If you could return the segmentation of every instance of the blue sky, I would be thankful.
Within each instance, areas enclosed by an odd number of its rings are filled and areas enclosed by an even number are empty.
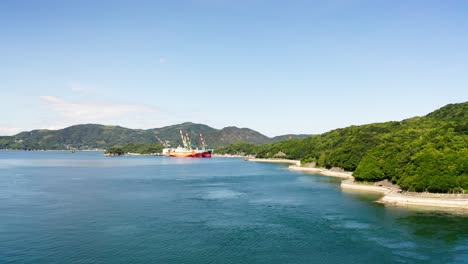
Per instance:
[[[79,123],[97,123],[139,128],[159,127],[188,121],[207,124],[217,128],[228,126],[249,127],[270,136],[291,133],[319,133],[344,126],[403,119],[425,114],[449,103],[468,101],[468,1],[348,1],[342,0],[320,1],[215,0],[169,1],[39,1],[5,0],[0,2],[0,68],[1,105],[0,135],[9,135],[20,131],[41,128],[56,129]]]

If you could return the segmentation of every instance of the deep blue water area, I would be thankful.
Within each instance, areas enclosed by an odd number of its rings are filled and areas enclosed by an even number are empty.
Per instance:
[[[104,157],[102,152],[26,152],[0,151],[0,263],[468,263],[468,216],[458,213],[386,206],[374,202],[378,196],[361,193],[342,191],[339,186],[340,180],[335,178],[289,171],[286,165],[248,162],[235,158],[190,159],[148,156]]]

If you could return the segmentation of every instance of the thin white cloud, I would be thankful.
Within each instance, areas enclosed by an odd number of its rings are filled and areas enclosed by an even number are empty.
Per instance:
[[[159,63],[161,64],[165,64],[167,61],[168,60],[164,57],[160,57],[159,59]]]
[[[14,135],[22,131],[23,131],[23,129],[15,127],[9,127],[1,125],[0,128],[0,136],[9,136]]]
[[[141,104],[120,103],[88,101],[69,101],[59,97],[48,95],[43,95],[39,97],[48,113],[48,120],[54,120],[47,126],[50,127],[59,128],[74,124],[85,123],[115,124],[142,127],[142,120],[154,120],[159,114],[158,108]]]

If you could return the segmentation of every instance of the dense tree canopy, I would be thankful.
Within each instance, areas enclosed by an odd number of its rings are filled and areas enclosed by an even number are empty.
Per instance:
[[[257,145],[245,142],[236,142],[232,144],[225,147],[223,147],[216,149],[216,153],[219,154],[223,154],[242,155],[250,155],[254,154],[254,151]]]

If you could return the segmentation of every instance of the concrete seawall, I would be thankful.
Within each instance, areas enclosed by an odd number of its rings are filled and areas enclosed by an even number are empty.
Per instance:
[[[356,183],[352,181],[343,181],[341,184],[341,188],[345,189],[358,190],[369,192],[381,193],[385,195],[375,202],[385,204],[399,206],[410,206],[433,207],[446,208],[461,209],[468,209],[468,199],[464,198],[452,198],[450,194],[439,194],[440,197],[424,197],[406,194],[398,189],[389,187],[378,186],[368,185]]]
[[[418,197],[410,196],[402,194],[389,194],[381,198],[378,202],[386,204],[395,205],[407,206],[408,205],[425,206],[432,207],[451,208],[464,209],[468,209],[468,199],[456,199],[438,198]]]
[[[354,182],[354,178],[350,180],[346,180],[341,182],[341,188],[344,189],[357,190],[369,192],[373,192],[378,193],[387,194],[392,192],[392,189],[387,187],[383,187],[379,186],[362,184],[358,184]]]

